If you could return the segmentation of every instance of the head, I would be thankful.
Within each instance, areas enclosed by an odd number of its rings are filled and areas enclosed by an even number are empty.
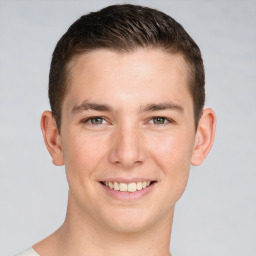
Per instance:
[[[93,12],[83,16],[71,25],[67,32],[60,39],[53,53],[49,78],[49,96],[52,112],[57,124],[59,132],[61,131],[62,105],[64,99],[69,89],[71,81],[69,73],[77,57],[84,53],[99,49],[108,49],[120,53],[129,53],[141,48],[161,49],[167,53],[181,55],[184,59],[186,63],[188,86],[193,102],[194,122],[196,128],[200,119],[205,101],[205,78],[203,62],[199,48],[192,38],[188,34],[181,25],[172,18],[161,12],[150,8],[132,5],[115,5],[107,7],[97,12]]]
[[[104,227],[117,231],[135,231],[170,226],[175,204],[184,192],[188,180],[190,165],[197,165],[201,164],[211,148],[215,128],[215,115],[211,109],[203,109],[204,101],[204,70],[199,48],[180,25],[164,13],[144,7],[128,5],[115,5],[82,17],[72,25],[58,43],[54,52],[51,65],[49,91],[52,112],[44,112],[41,123],[46,145],[55,165],[65,165],[70,190],[68,208],[77,221],[82,215],[95,227]],[[136,192],[118,191],[129,189],[133,191],[136,186]],[[144,182],[150,182],[147,187],[143,187]],[[116,188],[110,188],[115,184]]]

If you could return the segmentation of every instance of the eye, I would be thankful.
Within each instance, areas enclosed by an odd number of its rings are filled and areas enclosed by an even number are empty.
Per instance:
[[[102,122],[106,120],[104,118],[100,116],[95,116],[97,117],[90,117],[82,121],[84,123],[89,123],[93,125],[99,125],[104,123]]]
[[[173,123],[173,121],[164,117],[153,117],[151,120],[153,120],[153,124],[157,124],[162,125],[170,123]],[[151,121],[149,122],[152,123]]]

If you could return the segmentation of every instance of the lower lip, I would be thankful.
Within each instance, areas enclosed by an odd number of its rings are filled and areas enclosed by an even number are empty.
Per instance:
[[[155,186],[156,182],[153,182],[151,185],[141,190],[140,190],[133,192],[122,192],[117,190],[111,189],[110,188],[106,186],[101,183],[99,183],[103,188],[107,194],[111,197],[115,199],[126,201],[129,201],[138,200],[144,197],[152,191]]]

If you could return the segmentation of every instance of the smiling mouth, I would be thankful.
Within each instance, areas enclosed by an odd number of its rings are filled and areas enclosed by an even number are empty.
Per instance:
[[[155,181],[145,181],[139,182],[123,183],[114,181],[101,181],[100,183],[113,190],[123,192],[133,192],[142,190],[150,186],[155,183],[157,182]]]

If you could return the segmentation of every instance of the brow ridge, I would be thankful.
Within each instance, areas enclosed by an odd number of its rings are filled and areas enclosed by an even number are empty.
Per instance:
[[[176,103],[172,102],[165,102],[167,103],[151,104],[147,104],[142,110],[141,108],[141,112],[147,112],[163,110],[167,110],[171,109],[173,110],[177,110],[181,112],[185,111],[184,110],[182,106]]]
[[[93,102],[90,102],[86,100],[80,104],[73,107],[71,112],[73,113],[77,113],[90,110],[100,111],[107,112],[112,112],[115,110],[110,105],[106,104],[101,104]],[[163,103],[155,103],[147,104],[146,106],[142,107],[141,105],[140,110],[141,113],[146,112],[151,112],[163,110],[176,110],[180,112],[183,112],[184,110],[182,106],[176,103],[172,102],[167,102]]]
[[[85,101],[83,101],[80,105],[76,105],[73,107],[71,112],[74,113],[90,110],[103,111],[109,112],[114,110],[113,109],[111,106],[110,106],[106,104],[101,104]]]

